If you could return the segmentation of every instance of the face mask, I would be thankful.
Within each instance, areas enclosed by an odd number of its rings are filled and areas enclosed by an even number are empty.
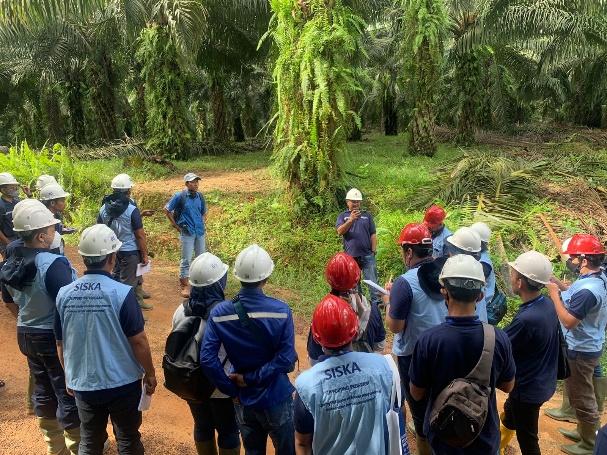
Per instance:
[[[573,273],[578,274],[580,273],[581,266],[581,262],[577,264],[573,264],[572,259],[573,258],[569,258],[566,262],[566,266],[569,271]]]
[[[13,198],[17,198],[19,195],[19,190],[15,189],[16,190],[4,190],[3,193],[7,196]]]

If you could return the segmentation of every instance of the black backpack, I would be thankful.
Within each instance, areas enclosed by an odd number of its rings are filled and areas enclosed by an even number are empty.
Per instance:
[[[215,384],[206,377],[199,362],[200,351],[205,325],[201,317],[188,315],[186,306],[186,317],[173,330],[167,338],[162,365],[164,371],[165,383],[166,388],[184,400],[196,402],[207,401],[215,389]]]
[[[491,302],[487,303],[487,309],[488,321],[490,325],[496,326],[504,318],[507,313],[507,301],[506,297],[496,286],[494,295]]]
[[[480,359],[472,371],[464,378],[455,379],[444,389],[440,393],[434,402],[430,415],[430,426],[434,434],[444,443],[454,448],[464,448],[473,443],[482,431],[488,414],[489,398],[491,392],[490,379],[495,347],[495,330],[491,325],[483,324],[484,338],[484,344]]]

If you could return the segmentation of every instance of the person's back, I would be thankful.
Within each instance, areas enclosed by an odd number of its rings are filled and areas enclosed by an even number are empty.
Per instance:
[[[297,378],[295,385],[298,394],[313,419],[313,445],[314,453],[329,455],[364,454],[386,454],[386,414],[390,408],[390,395],[392,384],[392,371],[383,357],[373,353],[348,352],[341,355],[330,356],[303,373]],[[297,432],[303,432],[300,427]]]

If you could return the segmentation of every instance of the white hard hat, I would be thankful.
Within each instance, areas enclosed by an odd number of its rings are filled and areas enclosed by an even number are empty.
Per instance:
[[[480,222],[476,222],[470,226],[470,230],[471,229],[477,233],[480,238],[482,242],[489,243],[490,238],[492,232],[490,228],[486,223]]]
[[[184,177],[184,182],[190,182],[196,180],[201,180],[201,177],[194,173],[187,173]]]
[[[4,173],[0,173],[0,186],[3,185],[18,185],[19,183],[12,174],[11,174],[7,172],[2,172]]]
[[[134,185],[134,184],[131,178],[128,174],[119,174],[113,178],[111,184],[111,188],[116,189],[131,189]]]
[[[363,197],[362,198],[362,194],[359,189],[353,188],[347,192],[345,199],[347,200],[356,201],[362,201]]]
[[[49,184],[56,184],[58,183],[54,176],[45,174],[39,176],[36,182],[36,190],[41,191],[43,187]]]
[[[459,249],[471,253],[477,253],[481,251],[481,239],[475,231],[468,227],[463,227],[457,230],[456,230],[454,234],[448,237],[447,237],[446,241],[450,244]]]
[[[199,287],[208,286],[220,280],[228,270],[229,266],[225,264],[216,256],[208,252],[207,251],[194,259],[190,267],[190,272],[189,283],[194,287]]]
[[[47,201],[62,198],[68,197],[70,194],[64,191],[60,185],[56,183],[47,183],[41,190],[39,199],[42,201]]]
[[[96,224],[85,229],[81,234],[78,249],[79,254],[82,256],[92,257],[105,256],[115,252],[119,250],[122,244],[118,239],[114,231],[104,224]]]
[[[528,251],[518,256],[516,260],[507,264],[522,275],[537,283],[546,284],[549,282],[553,274],[552,264],[546,256],[536,251]]]
[[[60,223],[60,221],[54,217],[52,213],[40,201],[30,202],[26,200],[17,203],[13,210],[13,223],[15,232],[23,232],[32,231]]]
[[[234,267],[234,275],[240,282],[253,283],[261,281],[267,278],[272,274],[274,267],[274,263],[268,253],[257,244],[253,244],[241,251],[237,256]]]
[[[470,255],[460,254],[448,258],[443,267],[439,278],[439,282],[444,285],[444,280],[447,279],[450,281],[455,280],[455,286],[470,289],[480,289],[484,285],[486,280],[483,269],[482,264]]]

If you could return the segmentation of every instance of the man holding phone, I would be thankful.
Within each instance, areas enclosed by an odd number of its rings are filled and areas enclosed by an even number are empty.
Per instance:
[[[364,278],[377,283],[377,272],[375,255],[377,250],[377,241],[376,228],[372,216],[369,212],[361,210],[362,198],[362,194],[357,188],[352,188],[346,195],[346,202],[348,209],[340,214],[337,219],[336,224],[337,233],[343,238],[344,251],[355,259],[361,269]],[[377,305],[381,304],[381,298],[377,290],[370,288],[371,297],[371,301]]]

